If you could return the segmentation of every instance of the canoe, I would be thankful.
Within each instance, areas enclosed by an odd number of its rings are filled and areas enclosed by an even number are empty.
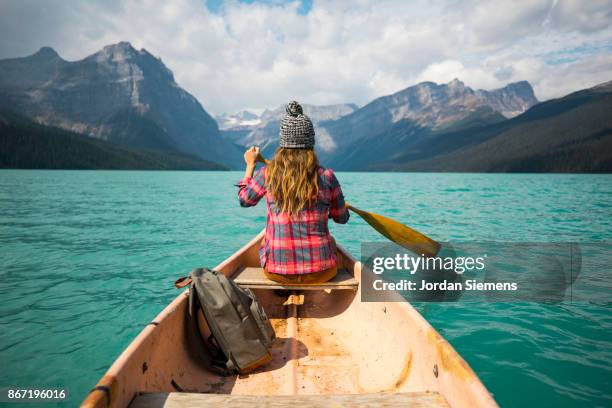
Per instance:
[[[440,334],[407,302],[362,302],[359,284],[362,265],[338,244],[341,257],[338,276],[331,283],[297,288],[288,296],[277,290],[280,286],[262,277],[257,251],[263,232],[215,268],[240,284],[252,288],[273,324],[277,337],[272,348],[273,361],[247,375],[223,377],[207,371],[191,357],[184,334],[188,295],[186,290],[176,297],[132,342],[115,361],[82,403],[82,407],[135,407],[212,406],[220,405],[240,407],[323,406],[416,406],[497,407],[496,402],[466,362]]]

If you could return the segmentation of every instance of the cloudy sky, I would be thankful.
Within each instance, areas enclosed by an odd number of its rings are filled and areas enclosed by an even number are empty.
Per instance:
[[[177,83],[197,97],[208,111],[214,114],[277,106],[291,99],[317,104],[352,102],[362,105],[376,97],[394,92],[421,81],[447,82],[456,77],[475,88],[492,89],[513,81],[529,80],[540,100],[556,97],[612,79],[612,0],[571,0],[469,1],[455,0],[433,1],[392,1],[370,0],[348,1],[302,1],[106,0],[92,1],[70,0],[0,0],[0,58],[26,56],[46,45],[53,47],[66,60],[78,60],[97,51],[105,45],[125,40],[158,56],[174,72]]]

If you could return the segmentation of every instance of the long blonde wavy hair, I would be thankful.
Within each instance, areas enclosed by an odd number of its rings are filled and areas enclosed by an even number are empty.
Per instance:
[[[271,194],[281,212],[294,216],[304,209],[311,207],[316,201],[319,193],[318,178],[319,162],[313,149],[278,148],[272,161],[268,164],[266,177],[267,189]]]

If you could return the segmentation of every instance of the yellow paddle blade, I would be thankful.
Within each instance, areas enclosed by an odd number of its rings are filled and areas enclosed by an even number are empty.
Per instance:
[[[390,240],[411,251],[419,255],[422,254],[429,257],[435,256],[440,251],[440,244],[419,232],[392,219],[383,216],[358,209],[346,203],[347,208],[356,213],[381,234]]]

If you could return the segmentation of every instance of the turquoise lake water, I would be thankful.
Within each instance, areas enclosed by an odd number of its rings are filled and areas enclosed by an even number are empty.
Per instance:
[[[233,185],[242,175],[237,172],[24,171],[0,171],[0,247],[3,255],[0,273],[0,386],[64,386],[71,395],[69,407],[77,404],[139,331],[179,293],[172,285],[176,278],[199,266],[214,266],[244,244],[265,225],[265,206],[245,209],[238,206]],[[439,240],[461,241],[560,242],[612,242],[612,175],[539,175],[338,173],[347,200],[358,207],[393,217]],[[472,366],[501,406],[612,406],[612,306],[585,303],[484,303],[418,304],[417,308]],[[382,241],[368,225],[353,215],[348,224],[330,227],[340,242],[358,257],[361,241]]]

